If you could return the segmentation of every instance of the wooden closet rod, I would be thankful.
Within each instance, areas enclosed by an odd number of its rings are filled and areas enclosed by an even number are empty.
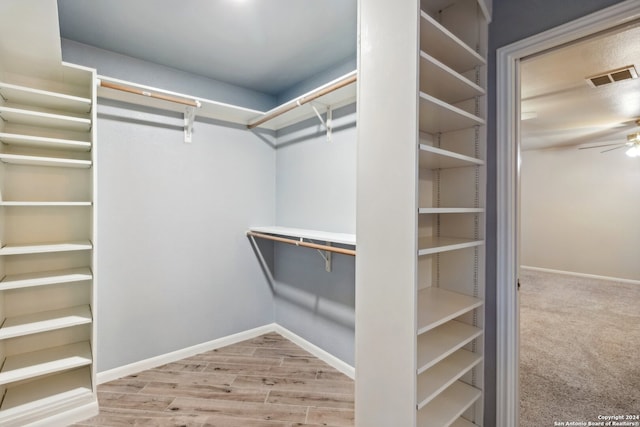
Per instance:
[[[194,100],[185,99],[163,94],[159,93],[151,92],[146,91],[115,83],[107,82],[103,80],[100,80],[100,86],[108,88],[122,91],[153,98],[167,101],[181,104],[194,107],[199,107],[200,103]]]
[[[336,247],[312,243],[299,240],[292,239],[279,237],[267,234],[260,233],[251,231],[247,231],[247,236],[251,236],[266,239],[298,246],[308,247],[310,248],[337,253],[345,255],[356,256],[356,251],[354,250],[347,249]]]
[[[280,107],[251,124],[247,125],[248,129],[252,129],[297,107],[312,101],[324,95],[334,91],[350,84],[357,80],[357,75],[353,74],[347,78],[305,97],[300,98],[294,102],[293,101]]]

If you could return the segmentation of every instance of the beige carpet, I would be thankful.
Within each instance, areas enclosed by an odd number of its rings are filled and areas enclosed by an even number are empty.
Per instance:
[[[520,310],[521,343],[520,347],[521,427],[554,426],[554,422],[597,422],[599,415],[640,415],[640,285],[628,284],[523,270],[521,275]]]

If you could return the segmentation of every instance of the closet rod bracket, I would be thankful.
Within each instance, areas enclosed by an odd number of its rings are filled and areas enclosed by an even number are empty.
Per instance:
[[[326,121],[322,116],[318,110],[314,102],[310,104],[317,117],[326,131],[327,142],[332,142],[332,109],[330,105],[324,106],[326,109]]]
[[[196,100],[196,106],[186,106],[184,114],[184,143],[192,143],[193,125],[195,117],[195,109],[201,106],[200,102]]]

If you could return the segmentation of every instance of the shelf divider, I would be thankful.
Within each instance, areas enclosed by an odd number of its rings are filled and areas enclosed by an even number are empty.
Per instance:
[[[93,276],[91,270],[87,267],[83,268],[76,268],[72,269],[48,271],[5,276],[0,282],[0,291],[15,289],[50,285],[63,283],[67,283],[91,280]]]
[[[429,287],[418,291],[418,335],[422,334],[459,316],[483,305],[483,300],[470,296],[445,290],[440,288]]]
[[[77,251],[84,250],[91,250],[92,246],[91,242],[87,240],[88,241],[78,241],[54,243],[38,243],[14,245],[7,245],[0,248],[0,256],[9,255],[19,255],[40,253],[59,252]]]
[[[85,324],[92,323],[92,317],[89,305],[82,305],[69,308],[48,311],[14,317],[6,318],[0,330],[0,339],[6,339],[75,326]]]
[[[481,391],[460,381],[456,381],[425,406],[418,411],[418,426],[448,426],[464,413],[481,395]]]
[[[483,334],[482,329],[459,321],[451,320],[418,336],[417,347],[417,373],[420,374],[466,345]]]

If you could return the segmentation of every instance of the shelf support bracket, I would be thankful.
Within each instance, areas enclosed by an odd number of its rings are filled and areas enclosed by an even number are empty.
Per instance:
[[[331,106],[326,106],[326,122],[322,117],[322,116],[314,104],[315,103],[310,104],[316,115],[322,124],[326,131],[327,142],[332,142],[332,110]]]
[[[329,251],[323,251],[319,249],[318,248],[318,252],[324,260],[325,262],[325,269],[328,273],[332,271],[332,253]],[[331,246],[331,242],[325,242],[326,247],[327,246]]]
[[[198,101],[196,101],[196,107],[191,106],[187,106],[184,113],[184,143],[192,143],[193,125],[195,117],[195,108],[200,107],[201,103]]]

